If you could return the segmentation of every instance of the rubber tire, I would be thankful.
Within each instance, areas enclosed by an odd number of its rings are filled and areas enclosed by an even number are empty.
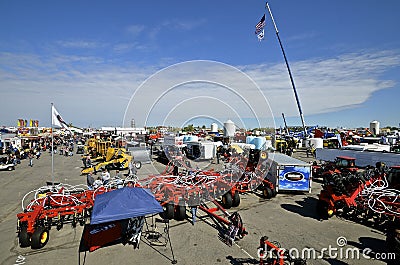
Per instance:
[[[10,166],[12,167],[8,167],[7,170],[10,171],[15,170],[14,166]]]
[[[165,207],[164,214],[163,218],[169,220],[175,219],[174,218],[174,206],[175,205],[167,203]]]
[[[174,219],[178,221],[183,221],[185,219],[186,215],[186,207],[181,205],[177,205],[175,208]]]
[[[135,160],[134,165],[136,168],[136,169],[140,169],[142,165],[141,161],[136,161]]]
[[[49,230],[43,227],[37,227],[33,234],[32,233],[31,242],[31,248],[34,249],[39,249],[44,247],[47,243],[49,239]],[[42,238],[45,237],[44,239]]]
[[[272,189],[268,187],[264,187],[263,192],[263,197],[267,199],[271,199],[273,196],[273,191]]]
[[[230,209],[233,205],[233,203],[232,196],[230,192],[228,192],[222,196],[222,200],[221,202],[222,206],[226,209]]]
[[[277,193],[275,186],[272,190],[272,196],[275,197],[276,197]]]
[[[318,215],[324,219],[328,219],[333,216],[331,215],[329,215],[328,212],[328,204],[327,202],[322,200],[318,200],[317,205],[317,211]]]
[[[232,207],[238,207],[240,204],[240,195],[238,191],[236,191],[232,199]]]
[[[31,239],[28,233],[27,232],[27,227],[21,227],[21,229],[18,236],[19,241],[19,245],[21,248],[25,248],[31,246]]]

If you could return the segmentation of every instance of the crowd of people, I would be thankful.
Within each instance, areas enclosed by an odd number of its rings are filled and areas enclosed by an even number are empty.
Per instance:
[[[54,136],[53,140],[49,137],[44,138],[40,138],[33,140],[24,140],[23,145],[18,147],[11,144],[6,148],[2,150],[4,155],[0,159],[0,164],[7,165],[11,164],[15,167],[19,164],[24,160],[28,161],[27,162],[27,166],[32,167],[34,166],[34,161],[40,159],[42,152],[49,151],[47,152],[51,153],[53,149],[54,154],[58,153],[65,156],[73,156],[75,145],[79,142],[86,140],[76,136],[64,135],[66,136]],[[52,146],[52,142],[55,144]]]
[[[27,159],[29,162],[28,161],[28,166],[33,166],[33,160],[36,159],[40,159],[42,153],[43,147],[35,142],[35,143],[30,146],[25,146],[25,148],[18,148],[11,145],[7,148],[5,152],[5,156],[0,159],[0,164],[8,165],[11,164],[15,167],[19,164],[21,164],[21,160]]]

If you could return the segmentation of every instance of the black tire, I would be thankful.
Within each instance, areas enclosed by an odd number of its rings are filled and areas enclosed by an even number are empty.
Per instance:
[[[15,170],[14,166],[11,166],[7,168],[9,172],[10,171]]]
[[[169,203],[165,205],[165,208],[163,214],[164,214],[163,217],[165,219],[170,220],[174,219],[174,205]]]
[[[230,209],[232,207],[233,203],[232,196],[230,192],[228,192],[222,196],[222,200],[221,202],[222,206],[226,209]]]
[[[135,169],[140,169],[142,165],[143,164],[139,161],[135,161],[134,164],[134,166],[137,168]]]
[[[267,199],[271,199],[273,196],[273,191],[272,189],[268,187],[264,187],[263,192],[263,197]]]
[[[185,219],[186,215],[186,207],[181,205],[178,205],[175,207],[175,211],[174,216],[175,220],[179,221],[183,221]]]
[[[236,207],[240,205],[240,195],[238,191],[236,191],[232,199],[232,207]]]
[[[385,244],[386,249],[386,253],[391,253],[395,254],[395,259],[392,260],[393,263],[389,262],[388,265],[397,264],[393,261],[397,260],[400,256],[400,239],[397,238],[396,233],[394,228],[389,228],[388,232],[387,233]]]
[[[318,215],[324,219],[327,219],[333,216],[333,214],[329,214],[328,209],[328,203],[326,201],[320,200],[319,200],[317,204],[317,211]]]
[[[277,193],[276,189],[274,187],[272,190],[272,196],[275,197],[276,197]]]
[[[19,246],[22,248],[25,248],[31,246],[31,240],[30,236],[27,231],[27,227],[21,227],[21,229],[18,235],[19,242]]]
[[[43,227],[37,227],[33,234],[32,233],[31,242],[31,248],[34,249],[39,249],[44,247],[47,243],[49,239],[49,230]]]

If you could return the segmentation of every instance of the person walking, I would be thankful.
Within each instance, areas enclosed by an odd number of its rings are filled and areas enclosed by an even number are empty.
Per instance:
[[[116,170],[115,181],[116,179],[117,188],[119,189],[123,188],[123,186],[124,182],[123,177],[119,170]]]
[[[89,174],[88,172],[87,177],[87,185],[89,190],[93,190],[93,185],[95,181],[95,180],[90,172]]]
[[[41,153],[39,149],[37,149],[36,155],[36,159],[39,159],[41,155]]]
[[[29,160],[29,166],[32,167],[33,166],[33,162],[34,154],[33,156],[32,152],[29,152],[28,156]]]
[[[106,185],[109,181],[111,177],[109,172],[107,171],[109,170],[103,169],[102,176],[103,185]]]
[[[200,196],[197,194],[192,194],[189,198],[189,205],[191,209],[192,219],[192,225],[194,225],[196,221],[197,208],[200,203]]]
[[[137,169],[134,164],[134,161],[131,161],[128,166],[129,170],[128,175],[131,176],[135,176],[137,172]]]
[[[90,155],[89,154],[86,158],[86,165],[87,167],[91,167],[92,166],[91,159]]]
[[[98,176],[96,180],[95,180],[93,184],[93,188],[96,189],[102,186],[103,184],[103,183],[100,176]]]

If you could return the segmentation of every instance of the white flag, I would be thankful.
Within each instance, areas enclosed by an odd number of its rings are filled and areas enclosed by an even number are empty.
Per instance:
[[[68,126],[56,109],[53,105],[52,108],[52,125],[59,128],[64,128],[69,131],[71,132]]]
[[[262,41],[264,38],[264,29],[262,29],[262,31],[258,33],[258,35],[257,36],[259,41]]]

